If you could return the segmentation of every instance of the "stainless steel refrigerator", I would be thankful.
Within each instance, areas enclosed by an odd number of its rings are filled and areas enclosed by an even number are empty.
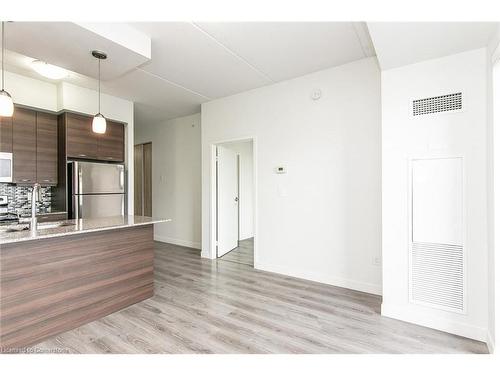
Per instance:
[[[69,217],[73,219],[118,216],[127,214],[126,200],[125,173],[124,165],[86,162],[79,162],[73,161],[68,163],[68,207]]]

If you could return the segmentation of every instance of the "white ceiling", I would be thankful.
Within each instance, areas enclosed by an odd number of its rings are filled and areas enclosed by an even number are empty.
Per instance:
[[[6,24],[7,48],[6,69],[41,79],[30,67],[32,59],[40,59],[73,71],[65,81],[88,88],[96,88],[97,69],[95,60],[90,54],[91,49],[101,49],[107,52],[109,57],[102,65],[103,79],[103,92],[134,101],[136,124],[153,123],[199,112],[201,103],[350,62],[377,54],[381,68],[385,69],[485,46],[497,27],[497,23],[373,23],[353,22],[305,22],[193,23],[178,22],[78,24],[70,23],[15,22]]]
[[[267,78],[247,64],[244,60],[236,56],[211,37],[189,23],[174,22],[170,23],[136,23],[132,25],[152,38],[152,60],[144,65],[140,69],[182,86],[199,94],[206,99],[221,97],[230,95],[270,83]]]
[[[135,123],[155,122],[195,113],[200,110],[200,104],[213,99],[230,95],[374,55],[373,47],[365,24],[360,22],[296,23],[187,23],[173,22],[108,24],[100,29],[108,31],[101,35],[92,28],[69,23],[30,23],[14,22],[7,25],[7,49],[13,51],[6,56],[7,69],[39,78],[29,67],[29,63],[34,57],[71,70],[75,73],[63,80],[86,87],[96,88],[96,65],[89,53],[91,49],[101,49],[107,52],[109,57],[102,65],[103,77],[103,92],[135,101]],[[151,39],[151,60],[135,50],[127,51],[126,46],[108,38],[110,27],[131,27]]]
[[[199,28],[241,57],[248,63],[274,82],[290,79],[316,71],[340,65],[366,57],[375,55],[369,37],[362,24],[347,22],[324,23],[326,22],[306,23],[295,22],[267,23],[263,22],[239,23],[195,23]],[[363,45],[359,39],[363,37]]]
[[[385,70],[430,59],[437,58],[469,50],[487,46],[498,26],[497,22],[407,22],[403,23],[389,22],[369,22],[368,27],[374,45],[381,69]]]
[[[6,26],[6,48],[19,54],[32,57],[90,77],[96,77],[97,69],[97,61],[91,54],[92,50],[106,51],[108,58],[102,65],[101,74],[103,80],[109,80],[114,79],[132,70],[137,66],[149,60],[149,56],[145,56],[134,50],[129,45],[125,46],[99,34],[77,24],[68,22],[9,22]]]

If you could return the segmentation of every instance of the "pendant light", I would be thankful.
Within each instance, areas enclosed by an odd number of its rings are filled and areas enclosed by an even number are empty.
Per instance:
[[[97,51],[95,50],[91,52],[93,56],[98,59],[98,76],[99,80],[98,91],[98,113],[94,116],[92,124],[92,130],[94,133],[103,134],[106,132],[106,120],[104,116],[100,112],[100,103],[101,89],[100,66],[101,60],[107,59],[107,55],[103,52]]]
[[[13,101],[11,96],[8,92],[4,90],[4,84],[5,80],[4,75],[4,51],[5,47],[4,38],[5,33],[4,30],[4,21],[2,21],[2,51],[1,49],[2,55],[2,84],[0,94],[0,116],[5,117],[12,117],[14,109]]]

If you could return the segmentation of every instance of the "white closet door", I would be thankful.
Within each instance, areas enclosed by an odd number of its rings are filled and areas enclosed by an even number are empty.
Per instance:
[[[219,146],[217,149],[217,200],[218,250],[217,248],[218,257],[222,256],[238,246],[238,179],[237,154],[232,150]]]
[[[409,295],[412,302],[425,305],[429,307],[457,312],[463,312],[465,308],[465,259],[464,255],[463,178],[463,160],[459,158],[443,158],[439,159],[414,160],[412,164],[412,240],[410,254],[410,286]]]

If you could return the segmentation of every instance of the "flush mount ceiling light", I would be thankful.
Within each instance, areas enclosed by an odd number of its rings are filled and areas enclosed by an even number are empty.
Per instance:
[[[47,78],[56,80],[64,78],[68,76],[69,72],[66,70],[57,66],[49,64],[43,61],[39,60],[34,60],[31,64],[32,68],[39,74]]]
[[[99,84],[98,85],[98,113],[94,116],[92,124],[92,130],[94,133],[103,134],[106,132],[106,120],[104,116],[100,112],[100,100],[101,92],[100,88],[101,84],[100,75],[100,68],[101,60],[107,59],[107,55],[103,52],[97,51],[95,50],[91,52],[93,56],[98,59],[98,79]]]
[[[13,101],[11,96],[8,92],[4,90],[4,84],[5,80],[4,75],[4,49],[5,45],[4,40],[4,21],[2,21],[2,50],[1,48],[2,56],[2,72],[1,76],[2,80],[2,84],[0,94],[0,116],[5,117],[12,117],[14,109]]]

